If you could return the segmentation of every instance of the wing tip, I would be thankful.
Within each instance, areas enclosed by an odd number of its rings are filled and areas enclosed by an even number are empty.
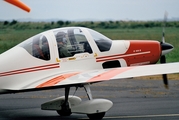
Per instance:
[[[29,7],[23,3],[19,0],[3,0],[9,3],[18,7],[27,12],[30,12],[31,11],[30,7]]]

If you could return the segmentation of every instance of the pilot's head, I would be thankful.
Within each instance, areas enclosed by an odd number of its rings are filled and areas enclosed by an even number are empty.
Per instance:
[[[42,42],[43,45],[48,44],[47,40],[45,36],[44,36],[41,38]]]
[[[56,39],[59,44],[63,44],[66,45],[67,44],[66,33],[62,32],[58,32],[56,35]]]

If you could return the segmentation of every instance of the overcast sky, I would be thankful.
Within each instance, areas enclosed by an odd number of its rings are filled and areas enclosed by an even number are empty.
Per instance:
[[[168,19],[175,18],[179,18],[179,0],[20,0],[23,2],[31,8],[31,12],[29,13],[26,12],[1,0],[0,1],[0,20],[10,20],[15,19],[15,20],[24,18],[39,19],[52,19],[67,20],[71,21],[78,20],[98,20],[102,21],[109,20],[152,20],[163,19],[163,17],[166,10],[168,13]]]

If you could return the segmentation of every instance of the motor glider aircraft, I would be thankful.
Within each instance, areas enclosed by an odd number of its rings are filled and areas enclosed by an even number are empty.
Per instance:
[[[59,28],[46,31],[36,35],[26,40],[0,55],[0,94],[24,92],[60,88],[65,88],[65,95],[52,100],[41,105],[41,110],[55,110],[62,116],[67,116],[73,113],[77,113],[86,114],[91,119],[95,118],[102,119],[107,111],[111,108],[113,104],[110,100],[104,99],[93,99],[92,94],[90,89],[90,85],[97,82],[101,82],[111,80],[119,80],[132,77],[154,75],[161,74],[178,73],[179,71],[179,62],[162,64],[154,64],[161,58],[161,63],[165,63],[165,54],[169,53],[174,48],[170,43],[147,40],[112,40],[92,29],[81,27],[66,27],[64,28]],[[78,97],[69,95],[70,87],[84,87],[89,100],[85,101]],[[169,85],[165,76],[164,81],[165,86]],[[153,64],[155,65],[148,65]]]

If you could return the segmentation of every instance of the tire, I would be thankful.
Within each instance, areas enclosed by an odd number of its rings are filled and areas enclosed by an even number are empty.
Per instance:
[[[103,119],[103,118],[105,114],[105,112],[100,113],[88,114],[87,115],[90,120],[99,120]]]
[[[70,116],[72,114],[71,111],[65,111],[65,112],[62,110],[57,110],[56,112],[61,116]]]

